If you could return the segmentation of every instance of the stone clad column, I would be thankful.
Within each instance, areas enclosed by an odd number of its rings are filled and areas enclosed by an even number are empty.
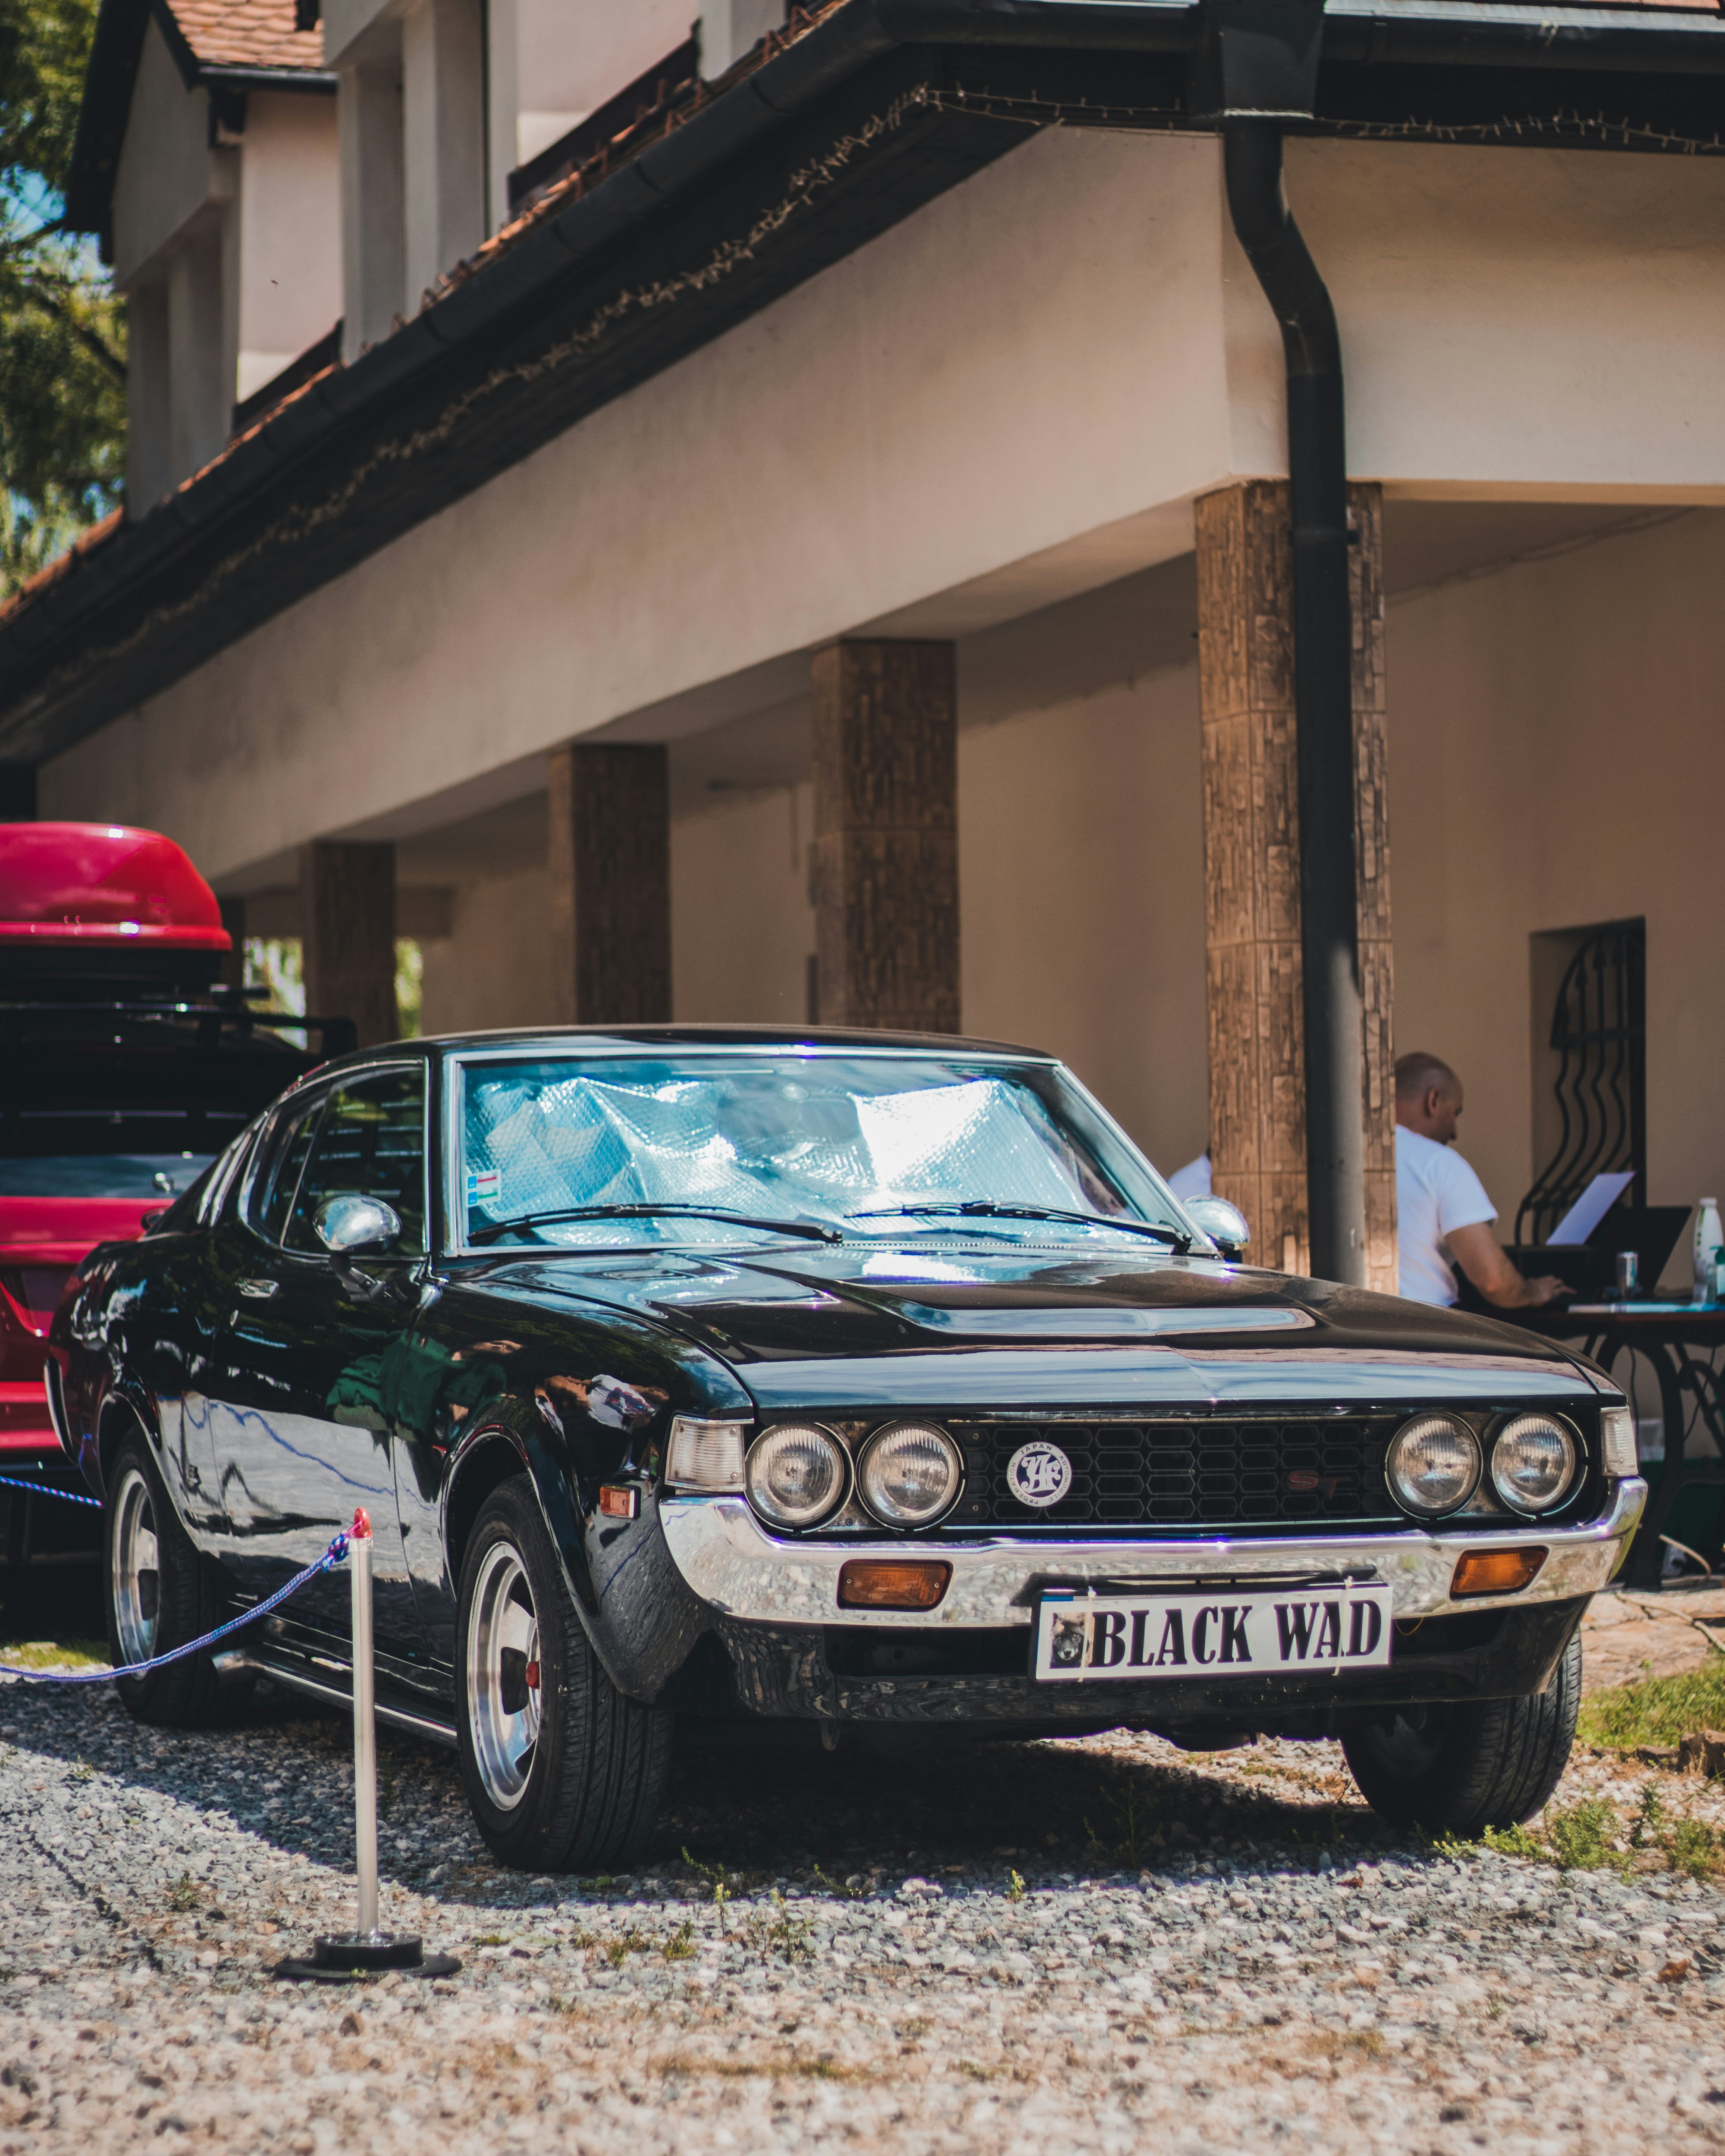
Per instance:
[[[825,1024],[894,1030],[956,1032],[961,1024],[956,779],[956,669],[953,647],[947,642],[853,639],[824,647],[814,658],[814,836],[813,847],[817,926],[819,1017]]]
[[[1212,1186],[1240,1207],[1252,1224],[1255,1262],[1302,1272],[1308,1259],[1297,773],[1287,485],[1255,480],[1217,491],[1195,504],[1206,896],[1206,955]],[[1355,816],[1362,986],[1364,998],[1368,1285],[1395,1291],[1392,991],[1386,798],[1381,489],[1356,485],[1349,500],[1360,542],[1351,550],[1354,602]]]
[[[395,862],[393,844],[317,840],[301,847],[300,881],[306,1008],[311,1016],[346,1016],[354,1020],[360,1047],[392,1040],[399,1030],[395,995]]]
[[[1287,491],[1285,483],[1253,482],[1204,496],[1195,506],[1206,906],[1206,978],[1213,1189],[1240,1207],[1251,1224],[1255,1261],[1297,1273],[1306,1269],[1307,1253],[1298,831]]]
[[[599,1024],[668,1021],[672,1017],[668,755],[663,745],[574,744],[554,751],[548,759],[552,975],[549,1018],[557,1023]]]
[[[1359,970],[1363,1007],[1367,1286],[1388,1294],[1397,1292],[1394,1073],[1394,1012],[1387,786],[1387,731],[1382,488],[1371,483],[1349,486],[1350,521],[1358,541],[1350,550],[1353,643],[1353,694]]]

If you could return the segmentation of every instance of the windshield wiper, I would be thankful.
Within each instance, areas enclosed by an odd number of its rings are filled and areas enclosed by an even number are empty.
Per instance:
[[[491,1243],[511,1233],[546,1224],[593,1219],[620,1219],[678,1217],[710,1219],[829,1243],[843,1240],[837,1230],[813,1223],[747,1215],[730,1209],[675,1203],[648,1204],[608,1204],[533,1212],[509,1220],[490,1223],[468,1235],[468,1243],[476,1245]]]
[[[1158,1224],[1038,1205],[1003,1204],[988,1200],[913,1204],[875,1209],[844,1216],[850,1219],[908,1215],[949,1215],[959,1217],[1039,1219],[1099,1225],[1162,1240],[1183,1256],[1190,1250],[1192,1239],[1187,1234]]]

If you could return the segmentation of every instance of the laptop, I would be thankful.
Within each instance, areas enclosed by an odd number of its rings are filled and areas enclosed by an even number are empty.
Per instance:
[[[1639,1259],[1638,1298],[1650,1299],[1692,1214],[1687,1206],[1633,1207],[1620,1203],[1609,1210],[1583,1245],[1507,1245],[1507,1255],[1527,1278],[1555,1276],[1574,1291],[1573,1301],[1591,1302],[1615,1299],[1615,1256],[1620,1250],[1635,1250]],[[1480,1295],[1457,1267],[1460,1307],[1485,1313],[1504,1316]]]

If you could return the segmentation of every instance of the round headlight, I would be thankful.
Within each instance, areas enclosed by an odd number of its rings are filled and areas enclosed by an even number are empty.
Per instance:
[[[1561,1502],[1573,1486],[1579,1454],[1573,1430],[1560,1417],[1532,1412],[1512,1418],[1498,1430],[1491,1450],[1491,1475],[1493,1488],[1507,1507],[1526,1515],[1548,1512]]]
[[[817,1424],[786,1424],[765,1430],[748,1451],[745,1466],[745,1486],[754,1510],[772,1523],[796,1530],[813,1526],[838,1507],[844,1499],[849,1482],[849,1459],[839,1440]]]
[[[909,1422],[888,1425],[871,1436],[860,1456],[857,1477],[863,1502],[876,1518],[887,1526],[912,1527],[927,1525],[946,1511],[957,1496],[962,1477],[962,1462],[957,1445],[945,1431],[934,1424]]]
[[[1466,1501],[1477,1486],[1481,1468],[1480,1445],[1471,1429],[1458,1417],[1435,1414],[1416,1416],[1403,1425],[1390,1441],[1384,1469],[1393,1496],[1405,1510],[1419,1517],[1433,1517],[1452,1511]]]

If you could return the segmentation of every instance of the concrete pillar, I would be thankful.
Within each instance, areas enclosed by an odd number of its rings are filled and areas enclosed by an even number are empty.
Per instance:
[[[1240,1207],[1252,1224],[1255,1261],[1297,1273],[1308,1265],[1297,782],[1287,485],[1260,480],[1223,490],[1196,504],[1212,1187]],[[1361,1111],[1367,1127],[1368,1285],[1395,1291],[1392,1011],[1385,774],[1381,490],[1351,487],[1350,511],[1360,542],[1353,547],[1356,843],[1366,1075]]]
[[[845,640],[817,652],[813,663],[814,774],[814,875],[817,920],[819,1009],[822,1024],[886,1029],[957,1032],[961,1011],[956,779],[956,674],[953,646],[934,642]]]
[[[341,68],[338,98],[342,228],[343,358],[354,359],[363,346],[385,338],[405,309],[404,191],[401,68],[398,54],[388,52]]]
[[[306,1008],[311,1016],[347,1016],[355,1023],[360,1047],[393,1040],[399,1029],[395,1000],[395,861],[393,844],[320,840],[301,847],[300,886]]]
[[[667,1021],[671,1017],[669,785],[667,751],[661,746],[600,743],[567,745],[548,757],[552,980],[549,1016],[557,1023],[604,1024]]]
[[[422,0],[402,24],[402,106],[407,314],[411,315],[439,276],[477,250],[485,237],[485,59],[480,0]]]

